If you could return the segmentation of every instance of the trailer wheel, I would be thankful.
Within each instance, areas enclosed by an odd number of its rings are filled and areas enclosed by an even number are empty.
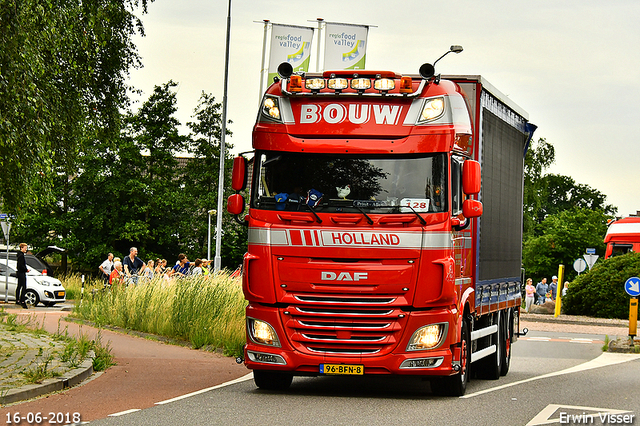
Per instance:
[[[500,375],[504,376],[508,373],[510,365],[511,351],[511,340],[513,329],[513,322],[512,315],[508,313],[502,322],[504,323],[503,340],[501,355],[501,362]]]
[[[293,376],[292,374],[260,370],[254,370],[253,373],[255,385],[260,389],[271,390],[285,390],[289,388],[292,382]]]
[[[465,394],[467,385],[469,378],[470,357],[471,353],[470,338],[470,333],[468,324],[465,319],[462,324],[461,335],[461,346],[460,350],[461,354],[460,370],[457,374],[432,381],[432,390],[436,395],[457,396],[462,396]]]

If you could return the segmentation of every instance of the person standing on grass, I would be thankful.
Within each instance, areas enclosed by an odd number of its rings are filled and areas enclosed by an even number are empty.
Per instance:
[[[15,302],[16,304],[20,304],[23,308],[27,309],[28,308],[25,301],[26,289],[26,278],[27,268],[25,256],[28,246],[26,243],[20,243],[19,247],[19,251],[17,254],[17,269],[16,273],[17,279],[17,285],[15,297],[16,297]]]
[[[114,257],[113,253],[108,253],[108,256],[106,260],[99,266],[99,270],[103,273],[102,277],[106,285],[109,281],[109,278],[114,266]]]
[[[133,284],[137,284],[139,275],[141,276],[146,266],[146,264],[137,256],[138,250],[136,247],[131,247],[129,255],[124,259],[123,264],[124,271],[127,278],[130,279]]]
[[[169,277],[183,277],[187,275],[189,271],[191,265],[186,255],[181,252],[178,256],[178,262],[172,269],[169,273]]]

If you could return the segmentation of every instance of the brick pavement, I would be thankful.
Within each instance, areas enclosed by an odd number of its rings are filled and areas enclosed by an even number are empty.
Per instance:
[[[65,347],[65,341],[45,333],[24,332],[16,331],[14,327],[8,326],[4,320],[0,325],[0,406],[14,402],[31,398],[76,385],[93,373],[91,357],[77,366],[72,366],[60,360],[60,356],[63,352]],[[38,383],[29,383],[28,374],[38,371],[51,372],[51,377],[43,380]],[[8,315],[12,314],[12,309],[6,309]]]

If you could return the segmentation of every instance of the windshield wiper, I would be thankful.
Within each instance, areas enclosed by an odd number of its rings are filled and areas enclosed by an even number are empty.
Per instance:
[[[320,223],[322,223],[322,221],[316,212],[314,208],[310,206],[307,202],[304,202],[304,205],[308,207],[311,212],[312,212],[315,217],[317,222]]]
[[[355,205],[354,206],[355,208],[362,213],[367,220],[370,225],[373,225],[374,222],[373,221],[365,212],[364,210],[363,210],[359,207]]]
[[[423,217],[418,214],[411,206],[407,205],[408,206],[400,206],[402,207],[406,207],[410,209],[418,218],[424,227],[427,224]]]

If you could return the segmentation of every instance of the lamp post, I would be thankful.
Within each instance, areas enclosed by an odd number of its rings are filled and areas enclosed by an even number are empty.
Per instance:
[[[225,64],[222,115],[220,149],[220,163],[218,187],[218,198],[217,211],[223,211],[224,184],[225,145],[227,110],[228,76],[229,63],[231,15],[231,0],[228,1],[228,7],[226,41]],[[221,248],[222,226],[222,215],[217,215],[216,234],[216,249],[214,261],[214,272],[220,271],[221,267]]]
[[[208,210],[208,235],[207,256],[207,260],[211,261],[211,215],[217,213],[217,209],[210,209],[212,210]]]

